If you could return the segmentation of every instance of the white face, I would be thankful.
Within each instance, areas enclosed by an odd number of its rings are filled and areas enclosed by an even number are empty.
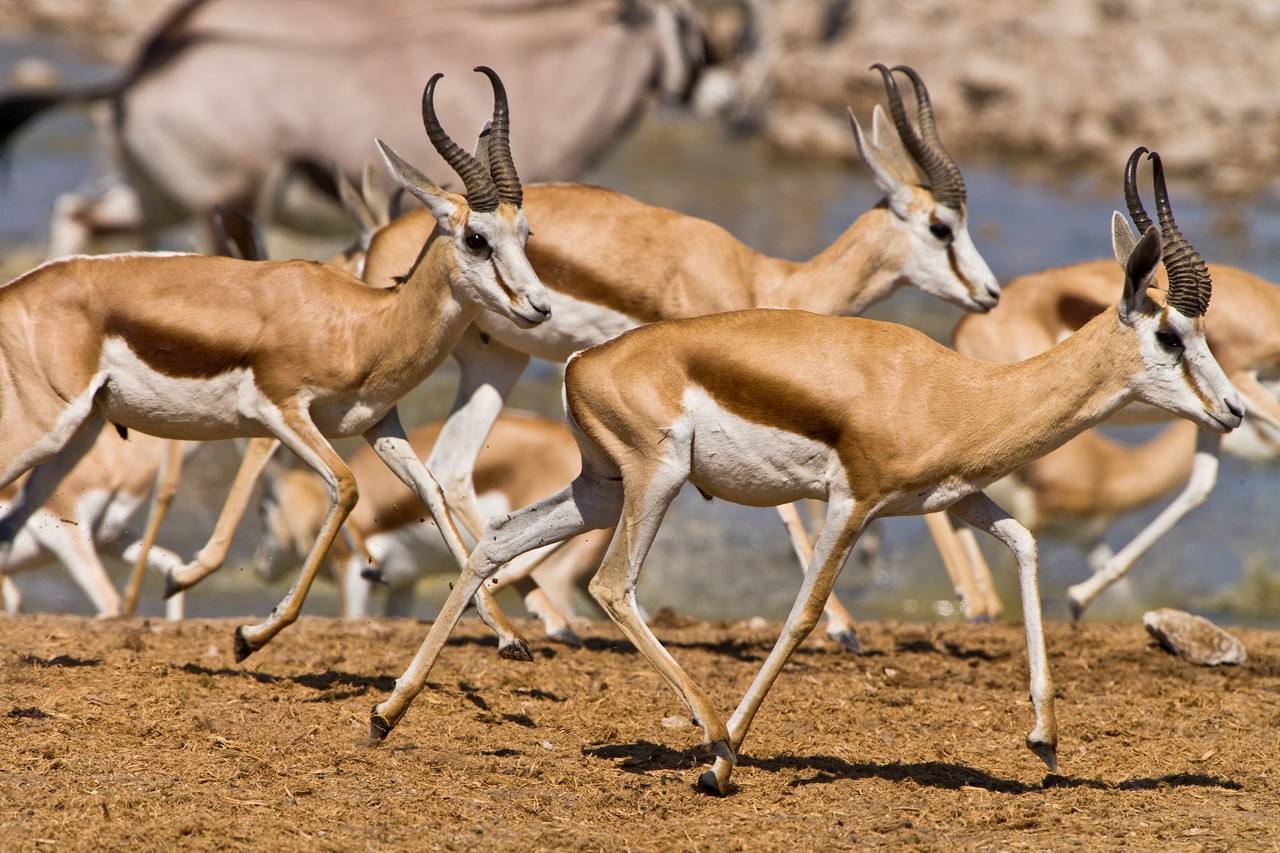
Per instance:
[[[938,203],[931,193],[918,185],[917,168],[878,105],[873,112],[872,136],[868,140],[854,115],[850,112],[851,124],[858,149],[879,188],[885,191],[894,229],[907,242],[906,261],[901,272],[906,283],[972,312],[985,313],[995,306],[1000,296],[1000,285],[975,246],[967,229],[967,213]]]
[[[1164,303],[1158,292],[1149,290],[1160,261],[1161,242],[1156,229],[1152,228],[1137,241],[1122,216],[1116,212],[1112,221],[1113,248],[1117,259],[1126,270],[1125,291],[1119,306],[1120,320],[1134,331],[1143,367],[1132,380],[1131,387],[1140,400],[1193,421],[1203,428],[1220,433],[1228,432],[1241,425],[1245,411],[1243,399],[1227,377],[1207,345],[1205,318],[1190,318]]]
[[[1137,336],[1144,368],[1136,380],[1135,390],[1143,401],[1191,420],[1211,431],[1225,433],[1240,425],[1245,411],[1242,397],[1227,377],[1209,348],[1204,330],[1205,321],[1187,318],[1174,308],[1155,306],[1155,313],[1145,313],[1132,323]]]
[[[522,328],[536,326],[551,316],[550,298],[526,256],[525,247],[529,238],[529,227],[524,212],[504,204],[495,211],[482,213],[467,211],[465,224],[460,227],[453,220],[448,229],[455,246],[455,257],[459,276],[453,281],[454,295],[462,301],[468,301],[509,319]]]
[[[999,284],[974,244],[967,229],[967,216],[947,206],[937,203],[925,191],[917,190],[911,203],[902,211],[896,210],[891,198],[890,205],[895,223],[902,231],[909,244],[908,258],[903,268],[903,276],[909,284],[971,312],[986,313],[997,304],[1000,294]]]

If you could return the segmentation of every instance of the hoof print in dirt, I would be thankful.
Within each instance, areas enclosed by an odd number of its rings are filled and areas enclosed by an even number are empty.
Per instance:
[[[1240,641],[1205,618],[1182,611],[1166,608],[1144,613],[1143,623],[1147,630],[1164,649],[1190,662],[1203,666],[1236,665],[1243,663],[1247,658],[1246,648]]]
[[[533,662],[533,656],[526,642],[522,640],[517,641],[500,647],[499,652],[500,658],[508,660],[529,662]]]

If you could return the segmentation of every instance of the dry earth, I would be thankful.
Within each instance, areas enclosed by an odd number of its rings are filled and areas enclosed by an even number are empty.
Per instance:
[[[808,643],[777,684],[747,742],[732,797],[718,799],[694,792],[700,737],[660,678],[604,624],[587,629],[588,647],[578,651],[538,643],[534,664],[502,662],[478,623],[464,623],[417,703],[385,744],[371,748],[365,735],[368,711],[389,689],[425,630],[416,623],[304,620],[241,668],[230,660],[231,621],[172,624],[30,616],[0,620],[0,830],[7,850],[218,847],[353,849],[417,848],[770,849],[864,846],[1046,848],[1076,844],[1143,849],[1274,849],[1280,837],[1280,633],[1239,631],[1251,654],[1242,668],[1197,669],[1158,650],[1139,625],[1051,626],[1050,637],[1062,732],[1060,776],[1050,776],[1021,743],[1030,722],[1021,631],[1015,626],[870,624],[863,633],[871,654],[854,658],[819,640]],[[725,708],[745,689],[777,630],[660,619],[657,633]]]

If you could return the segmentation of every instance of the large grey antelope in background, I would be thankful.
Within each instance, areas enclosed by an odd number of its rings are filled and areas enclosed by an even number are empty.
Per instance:
[[[1208,348],[1203,313],[1212,289],[1208,271],[1175,229],[1161,231],[1140,217],[1138,237],[1117,212],[1111,222],[1115,256],[1126,272],[1120,301],[1045,354],[1011,365],[969,360],[910,328],[888,323],[784,310],[749,310],[650,324],[575,356],[565,368],[565,412],[581,446],[582,474],[560,493],[490,523],[415,658],[371,716],[371,737],[385,739],[419,691],[469,600],[505,564],[524,553],[590,530],[616,525],[616,533],[589,590],[617,625],[684,701],[716,757],[699,782],[715,792],[727,792],[732,768],[754,716],[792,653],[815,626],[826,598],[859,535],[873,518],[945,511],[1000,540],[1014,553],[1019,566],[1035,724],[1026,745],[1056,771],[1057,730],[1052,683],[1042,630],[1035,539],[982,492],[988,485],[1111,415],[1131,401],[1141,401],[1188,419],[1218,434],[1241,424],[1244,404]],[[827,514],[799,593],[780,637],[727,724],[709,698],[659,642],[640,616],[635,596],[639,572],[668,507],[685,482],[725,500],[762,507],[806,498],[827,500]],[[1169,288],[1155,286],[1163,247]]]
[[[1046,523],[1061,517],[1092,520],[1089,533],[1091,577],[1068,588],[1072,616],[1076,620],[1102,591],[1120,580],[1151,547],[1181,519],[1207,499],[1216,482],[1221,450],[1258,461],[1280,459],[1280,404],[1274,390],[1263,383],[1280,373],[1280,288],[1251,273],[1231,266],[1212,265],[1214,299],[1206,308],[1209,347],[1246,402],[1250,414],[1244,428],[1225,437],[1204,429],[1195,438],[1183,422],[1170,426],[1166,434],[1141,447],[1123,448],[1094,433],[1085,434],[1026,466],[1013,477],[1012,494],[1029,522]],[[1013,361],[1040,353],[1105,309],[1121,282],[1102,260],[1064,266],[1009,282],[1000,306],[987,316],[963,318],[954,332],[955,346],[962,354],[989,361]],[[1000,611],[986,562],[977,548],[962,540],[957,547],[945,518],[929,525],[945,558],[957,564],[970,615],[995,617]],[[1116,553],[1101,544],[1101,536],[1113,518],[1159,497],[1181,484],[1185,487],[1153,521]],[[1158,215],[1166,232],[1176,232],[1162,170],[1157,165],[1154,176]],[[1135,222],[1145,216],[1136,190],[1137,151],[1126,168],[1126,200]],[[1136,406],[1114,416],[1114,423],[1139,423],[1162,419],[1163,413]]]
[[[426,463],[444,487],[449,507],[475,537],[486,525],[471,480],[477,457],[508,393],[532,356],[562,363],[575,352],[648,322],[756,307],[797,308],[827,314],[858,314],[903,286],[914,286],[971,311],[989,311],[999,300],[999,286],[969,236],[965,186],[959,168],[941,144],[926,86],[914,69],[877,66],[886,87],[892,121],[876,106],[869,138],[851,112],[855,143],[887,201],[860,216],[836,242],[810,261],[798,263],[759,254],[715,224],[592,186],[560,184],[527,186],[522,204],[534,232],[527,254],[550,295],[553,317],[533,330],[488,315],[477,317],[474,333],[463,337],[453,354],[461,366],[462,382],[450,415]],[[369,242],[362,278],[374,287],[391,283],[409,266],[436,223],[426,211],[412,211],[376,233]],[[185,589],[215,569],[226,548],[207,551],[177,573],[171,591]],[[828,634],[846,646],[858,648],[852,618],[833,597],[828,608]],[[803,564],[808,562],[808,539],[797,513],[790,505],[781,510]],[[912,124],[894,78],[895,71],[911,79],[917,102],[918,131]],[[500,645],[513,654],[525,644],[504,619]],[[255,474],[249,460],[232,490],[243,502]]]
[[[83,251],[91,238],[106,233],[151,231],[208,214],[218,205],[267,209],[282,183],[274,178],[289,170],[326,179],[332,162],[354,179],[375,135],[404,145],[408,157],[442,180],[446,166],[419,140],[413,113],[402,106],[415,100],[423,80],[435,71],[460,75],[481,61],[506,68],[517,122],[524,130],[512,146],[526,178],[572,179],[620,138],[656,94],[676,96],[688,91],[702,64],[703,33],[687,0],[485,0],[475,3],[416,0],[185,0],[146,38],[128,69],[115,81],[45,93],[15,94],[0,100],[0,146],[37,113],[60,105],[103,102],[111,112],[103,133],[121,183],[77,193],[58,202],[51,237],[51,256]],[[442,97],[439,111],[446,124],[478,127],[485,119],[480,83],[467,80]]]
[[[491,158],[483,164],[459,148],[440,126],[432,105],[439,74],[429,80],[422,97],[422,118],[432,145],[455,167],[467,191],[466,197],[437,187],[384,143],[378,143],[391,172],[435,217],[437,226],[396,288],[374,289],[335,267],[305,261],[261,262],[168,253],[77,257],[46,263],[0,290],[0,487],[33,469],[22,490],[0,520],[0,544],[6,552],[16,533],[92,445],[104,422],[168,438],[201,440],[272,436],[324,478],[329,491],[329,512],[294,587],[263,623],[236,629],[236,657],[241,660],[295,620],[322,561],[357,497],[355,479],[327,439],[361,435],[427,507],[461,566],[467,553],[445,509],[442,492],[405,438],[395,403],[437,367],[479,313],[499,310],[521,325],[536,325],[549,317],[548,297],[524,254],[529,228],[520,206],[520,184],[507,142],[510,127],[505,93],[495,72],[481,67],[494,89]]]

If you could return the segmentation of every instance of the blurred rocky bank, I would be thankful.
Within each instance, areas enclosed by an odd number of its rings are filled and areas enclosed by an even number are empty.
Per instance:
[[[962,159],[1033,161],[1050,173],[1080,169],[1111,175],[1136,143],[1160,148],[1172,170],[1203,180],[1206,191],[1221,195],[1247,194],[1267,188],[1280,165],[1280,75],[1280,3],[1268,0],[925,0],[697,0],[706,12],[713,46],[748,41],[761,59],[751,69],[755,125],[779,150],[805,156],[854,157],[844,109],[850,103],[864,118],[882,94],[878,77],[866,69],[871,62],[908,63],[921,71],[930,85],[946,144]],[[39,31],[61,33],[92,53],[118,62],[127,57],[136,38],[175,4],[175,0],[0,0],[0,29],[10,34]],[[496,6],[530,0],[483,0]]]

